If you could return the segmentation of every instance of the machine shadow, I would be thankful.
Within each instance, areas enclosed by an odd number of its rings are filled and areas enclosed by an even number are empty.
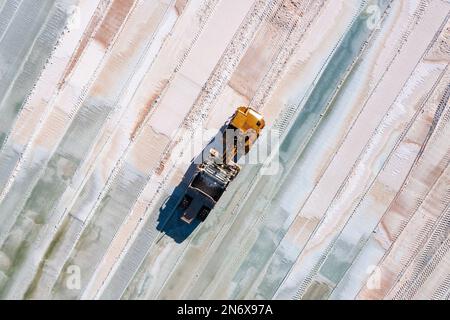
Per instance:
[[[198,171],[197,164],[201,163],[208,153],[210,148],[215,148],[218,150],[223,147],[220,145],[221,140],[217,138],[225,132],[227,126],[226,124],[221,127],[216,136],[211,139],[201,153],[196,156],[191,162],[179,185],[177,185],[170,196],[168,196],[159,211],[157,230],[172,238],[177,243],[181,243],[188,238],[201,222],[197,219],[195,219],[189,224],[180,219],[184,212],[182,209],[178,207],[191,181],[197,172]]]

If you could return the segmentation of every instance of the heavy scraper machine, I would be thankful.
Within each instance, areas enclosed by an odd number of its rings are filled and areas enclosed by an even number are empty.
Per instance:
[[[181,218],[185,223],[190,223],[196,218],[203,222],[222,195],[231,181],[236,177],[240,170],[240,166],[236,162],[239,156],[248,153],[252,144],[256,141],[265,125],[262,115],[250,107],[240,106],[225,126],[223,137],[223,150],[220,152],[212,147],[209,151],[209,155],[197,167],[196,173],[192,178],[190,183],[179,205],[183,211]]]

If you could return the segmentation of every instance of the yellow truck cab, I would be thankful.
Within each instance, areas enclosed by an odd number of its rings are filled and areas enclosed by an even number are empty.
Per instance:
[[[231,121],[230,120],[230,125],[237,129],[241,130],[243,133],[247,133],[250,130],[254,130],[258,136],[265,125],[265,122],[262,115],[250,107],[241,106],[237,108],[237,109]]]

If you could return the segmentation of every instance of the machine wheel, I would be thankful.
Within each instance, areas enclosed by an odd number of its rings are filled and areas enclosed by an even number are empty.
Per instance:
[[[182,200],[180,204],[180,207],[183,209],[187,209],[189,206],[192,200],[191,196],[185,195]]]
[[[197,216],[199,220],[203,222],[207,217],[209,215],[210,209],[206,207],[202,207],[199,212],[198,216]]]

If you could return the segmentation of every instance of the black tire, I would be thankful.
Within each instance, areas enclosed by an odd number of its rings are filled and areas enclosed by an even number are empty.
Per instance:
[[[197,216],[199,220],[203,222],[204,221],[205,221],[208,216],[210,212],[210,209],[206,207],[202,207],[199,212],[198,216]]]
[[[189,206],[192,200],[192,198],[186,195],[185,195],[180,203],[180,207],[183,209],[187,209]]]

